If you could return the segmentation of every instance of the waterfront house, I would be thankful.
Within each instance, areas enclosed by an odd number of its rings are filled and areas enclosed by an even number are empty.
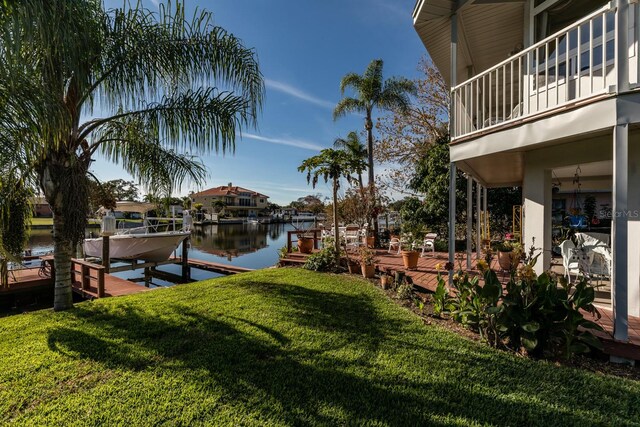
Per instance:
[[[539,273],[550,267],[552,243],[553,182],[564,171],[578,171],[582,179],[606,182],[611,195],[611,305],[615,319],[614,338],[625,341],[628,336],[628,315],[640,316],[640,113],[640,7],[634,0],[531,0],[509,1],[463,0],[418,0],[413,13],[414,27],[452,91],[450,122],[450,158],[452,171],[459,167],[468,177],[467,187],[470,195],[474,185],[481,189],[505,186],[521,186],[523,191],[523,243],[527,248],[534,243],[544,251],[535,268]],[[475,210],[487,205],[477,196]],[[450,222],[456,222],[452,208]],[[487,198],[484,190],[475,193]],[[455,192],[450,203],[455,207]],[[450,243],[454,241],[451,226]]]
[[[256,217],[266,212],[268,205],[268,196],[252,190],[230,184],[213,188],[196,193],[190,194],[192,204],[201,203],[205,211],[212,212],[217,211],[216,205],[222,203],[223,207],[222,213],[231,217]]]

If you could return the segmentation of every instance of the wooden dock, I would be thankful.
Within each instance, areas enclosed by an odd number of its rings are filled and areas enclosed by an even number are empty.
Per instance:
[[[72,290],[83,298],[92,299],[128,295],[149,291],[153,289],[129,280],[123,279],[105,272],[105,267],[97,263],[78,259],[72,259]],[[0,297],[30,293],[45,292],[53,292],[54,287],[53,268],[43,268],[46,264],[53,266],[53,257],[45,256],[31,268],[12,270],[8,278],[8,286],[0,288]],[[220,274],[228,275],[252,271],[252,269],[195,259],[188,259],[188,267]],[[166,261],[159,263],[133,264],[112,268],[113,272],[148,268],[153,270],[156,266],[170,264],[180,264],[184,261],[180,258],[172,258]],[[180,276],[158,270],[150,272],[152,276],[163,276],[175,278],[180,278]]]

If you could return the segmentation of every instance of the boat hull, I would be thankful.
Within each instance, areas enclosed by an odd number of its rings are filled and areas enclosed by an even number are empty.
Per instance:
[[[172,252],[190,235],[190,232],[162,232],[160,233],[136,234],[115,235],[110,237],[109,242],[109,257],[112,259],[122,259],[127,260],[138,259],[150,262],[158,262],[166,260],[170,257]],[[85,256],[102,258],[102,238],[95,238],[93,239],[85,239],[84,244],[84,250]]]

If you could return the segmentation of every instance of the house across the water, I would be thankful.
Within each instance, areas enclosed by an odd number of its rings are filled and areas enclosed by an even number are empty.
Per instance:
[[[230,182],[229,185],[212,188],[196,193],[192,193],[190,197],[193,204],[201,203],[205,212],[222,214],[232,218],[257,217],[267,213],[268,201],[269,196],[260,193],[256,191],[234,185]]]

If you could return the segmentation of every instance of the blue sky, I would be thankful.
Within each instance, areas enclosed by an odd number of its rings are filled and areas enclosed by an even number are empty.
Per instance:
[[[321,182],[314,191],[306,182],[306,176],[296,170],[303,160],[332,145],[335,138],[363,128],[363,117],[352,115],[333,122],[332,109],[340,98],[339,81],[348,72],[362,73],[372,59],[383,58],[385,77],[395,76],[418,77],[418,61],[426,52],[412,26],[411,14],[415,0],[329,0],[307,1],[285,0],[187,0],[188,9],[198,7],[213,11],[215,23],[243,40],[245,46],[255,48],[266,85],[266,98],[257,129],[245,129],[242,138],[237,140],[235,154],[211,154],[203,159],[209,170],[209,179],[199,188],[183,188],[180,194],[230,183],[268,194],[275,203],[284,204],[310,193],[330,194],[330,187]],[[93,166],[94,173],[102,180],[129,178],[123,171],[99,159]],[[158,1],[146,0],[146,6],[156,9]],[[120,5],[119,1],[107,1],[107,6]]]

